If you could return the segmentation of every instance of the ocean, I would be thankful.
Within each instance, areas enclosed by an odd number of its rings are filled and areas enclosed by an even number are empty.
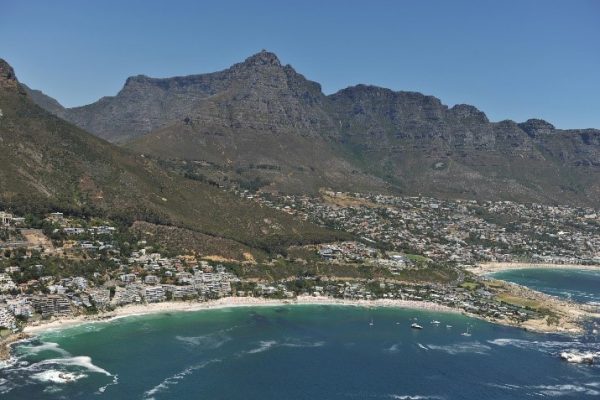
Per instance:
[[[491,275],[496,278],[520,284],[548,294],[572,300],[577,302],[595,305],[600,305],[600,271],[594,270],[550,269],[521,269],[509,270],[492,274]]]
[[[93,323],[47,333],[15,347],[15,358],[0,370],[0,399],[229,399],[504,399],[549,398],[572,399],[600,398],[600,366],[567,364],[557,356],[562,350],[600,351],[599,337],[589,334],[579,337],[531,333],[515,328],[499,326],[457,314],[386,308],[371,309],[345,306],[295,305],[278,307],[235,308],[129,317],[107,322]],[[573,293],[599,293],[584,286],[573,288]],[[414,319],[423,326],[422,330],[410,329]],[[468,329],[471,336],[461,335]]]

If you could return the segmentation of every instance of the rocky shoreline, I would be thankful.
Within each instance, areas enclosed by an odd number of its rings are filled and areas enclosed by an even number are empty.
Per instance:
[[[11,346],[15,343],[24,340],[28,339],[32,336],[27,333],[23,332],[17,332],[6,337],[0,341],[0,361],[8,360],[11,355]]]

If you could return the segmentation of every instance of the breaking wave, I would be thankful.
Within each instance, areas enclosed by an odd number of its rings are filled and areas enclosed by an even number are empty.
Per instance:
[[[78,374],[51,369],[41,372],[32,375],[32,378],[41,382],[64,383],[74,382],[75,381],[87,377],[87,374]]]
[[[47,351],[54,352],[66,357],[72,356],[69,352],[61,348],[58,343],[50,342],[43,342],[39,345],[31,345],[33,346],[25,345],[19,348],[23,350],[30,354],[38,354],[42,352]]]
[[[112,374],[104,369],[93,364],[91,358],[87,356],[77,356],[77,357],[49,359],[38,362],[24,368],[30,370],[37,370],[41,367],[48,365],[56,365],[73,366],[77,366],[85,369],[89,371],[103,374],[107,376],[113,376]]]
[[[591,351],[600,351],[600,343],[581,342],[577,340],[567,341],[533,341],[521,339],[503,338],[497,338],[499,339],[488,340],[487,343],[497,346],[503,347],[510,346],[525,350],[533,350],[542,351],[551,354],[556,354],[564,350]]]

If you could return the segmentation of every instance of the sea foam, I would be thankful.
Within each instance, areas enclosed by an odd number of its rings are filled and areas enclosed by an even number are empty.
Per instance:
[[[80,374],[70,373],[52,369],[41,372],[32,375],[32,378],[41,382],[64,383],[74,382],[75,381],[86,377],[88,376],[84,374]]]

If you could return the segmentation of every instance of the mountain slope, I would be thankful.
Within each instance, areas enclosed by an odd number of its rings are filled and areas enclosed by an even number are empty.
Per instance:
[[[278,250],[287,244],[322,240],[334,237],[336,234],[238,198],[213,187],[166,172],[155,163],[142,157],[137,157],[56,117],[34,104],[23,87],[18,82],[11,67],[0,59],[0,142],[2,146],[0,153],[0,208],[7,207],[21,211],[55,209],[94,215],[106,215],[130,221],[137,219],[158,223],[175,225],[213,236],[225,238],[266,250]]]
[[[170,107],[180,110],[172,114],[180,119],[159,118],[165,126],[132,141],[128,146],[138,152],[163,158],[206,162],[231,179],[258,181],[275,190],[300,193],[315,192],[325,185],[348,190],[382,190],[386,186],[384,182],[361,173],[340,155],[340,151],[331,145],[331,137],[337,134],[334,122],[326,111],[325,104],[327,99],[322,93],[318,84],[307,80],[288,66],[282,66],[274,53],[261,52],[227,70],[213,74],[160,80],[145,78],[130,78],[115,103],[125,102],[133,86],[137,87],[137,97],[155,104],[154,87],[172,88],[184,81],[185,93],[196,93],[197,97],[170,99]],[[136,113],[146,115],[153,107],[136,107]],[[195,89],[200,81],[202,90]],[[165,93],[180,93],[166,89]],[[136,126],[130,126],[138,134]]]
[[[331,113],[340,123],[342,145],[352,148],[357,156],[370,161],[366,172],[381,176],[410,192],[465,198],[500,199],[557,203],[597,204],[600,191],[600,170],[597,165],[600,160],[600,130],[581,130],[561,131],[544,121],[533,119],[519,125],[513,121],[489,122],[484,113],[469,105],[459,105],[449,108],[434,97],[408,92],[396,92],[378,87],[358,85],[329,96]]]
[[[600,205],[600,130],[558,130],[543,120],[530,120],[520,124],[510,121],[490,122],[484,113],[469,105],[446,106],[437,98],[413,92],[399,92],[361,84],[325,97],[317,83],[307,80],[289,65],[283,66],[274,54],[263,51],[226,70],[210,74],[161,79],[140,76],[129,78],[124,87],[115,97],[107,97],[87,106],[55,112],[98,135],[114,142],[130,141],[125,145],[136,152],[164,160],[171,168],[202,180],[222,182],[232,179],[250,187],[289,192],[314,192],[322,187],[359,191],[385,191],[459,198],[494,199]]]
[[[214,73],[162,79],[150,78],[142,75],[128,78],[122,90],[114,97],[105,97],[93,104],[65,110],[65,117],[77,125],[101,137],[113,142],[122,142],[164,127],[175,121],[191,120],[200,123],[208,122],[229,125],[232,120],[236,122],[235,128],[269,132],[288,131],[303,135],[313,135],[333,130],[333,123],[321,106],[325,98],[318,84],[308,81],[289,66],[282,66],[274,54],[263,51],[226,70]]]

